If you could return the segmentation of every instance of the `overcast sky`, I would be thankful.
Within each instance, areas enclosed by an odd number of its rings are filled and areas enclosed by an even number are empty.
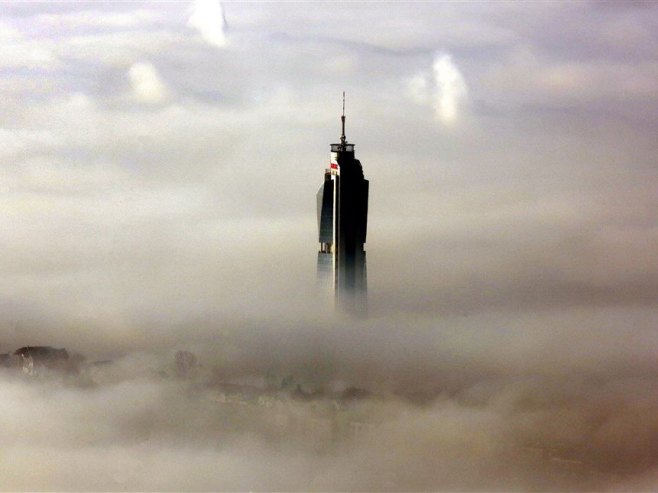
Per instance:
[[[317,245],[315,195],[328,160],[328,145],[338,138],[341,92],[347,92],[347,136],[355,145],[371,187],[367,250],[371,321],[398,319],[477,326],[485,319],[504,325],[563,321],[563,325],[646,324],[655,316],[658,293],[658,168],[656,164],[658,122],[658,10],[654,2],[229,3],[199,2],[3,2],[0,6],[0,181],[2,188],[1,324],[4,345],[31,343],[92,347],[99,342],[145,344],[154,333],[190,337],[211,335],[218,324],[300,319],[312,303]]]

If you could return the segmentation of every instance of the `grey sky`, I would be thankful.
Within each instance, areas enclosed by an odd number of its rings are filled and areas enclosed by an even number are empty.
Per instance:
[[[91,323],[112,332],[118,322],[134,331],[174,318],[266,317],[271,309],[283,313],[304,300],[313,280],[315,250],[314,195],[326,163],[328,144],[337,138],[341,91],[347,90],[347,131],[372,183],[368,249],[372,317],[377,318],[403,313],[440,318],[443,314],[561,310],[573,308],[653,308],[658,291],[656,211],[657,11],[653,3],[380,3],[227,3],[222,14],[215,3],[2,3],[0,123],[4,242],[3,269],[4,329],[10,339],[13,325],[39,326],[42,317],[63,328]],[[197,8],[208,19],[205,34],[190,19]],[[452,119],[441,118],[446,102],[452,107]]]

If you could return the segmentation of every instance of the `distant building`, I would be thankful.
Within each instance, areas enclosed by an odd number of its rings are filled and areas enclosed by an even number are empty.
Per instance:
[[[36,373],[39,368],[43,368],[59,370],[71,370],[71,363],[69,359],[69,355],[66,349],[59,349],[48,346],[26,346],[18,349],[14,352],[14,356],[18,356],[21,360],[22,371],[31,375]]]
[[[341,117],[342,132],[339,143],[331,144],[330,163],[324,174],[324,181],[317,194],[318,223],[320,248],[318,254],[318,280],[331,291],[337,307],[348,313],[363,316],[367,313],[367,278],[365,245],[367,226],[369,182],[365,179],[360,161],[355,158],[354,144],[347,142],[345,131],[344,92],[343,95],[343,113]]]
[[[197,365],[197,361],[196,356],[192,353],[188,351],[178,350],[175,355],[176,371],[177,376],[182,378],[186,378],[191,377]]]

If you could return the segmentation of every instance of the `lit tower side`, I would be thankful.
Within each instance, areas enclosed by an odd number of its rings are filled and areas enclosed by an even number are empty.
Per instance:
[[[330,163],[324,174],[324,182],[317,195],[319,237],[320,247],[318,254],[318,277],[322,284],[332,290],[337,307],[352,314],[365,315],[367,308],[367,286],[366,253],[364,247],[366,241],[369,181],[365,179],[360,161],[355,158],[354,144],[348,143],[345,134],[345,96],[343,92],[343,112],[341,118],[341,135],[339,143],[331,144]]]

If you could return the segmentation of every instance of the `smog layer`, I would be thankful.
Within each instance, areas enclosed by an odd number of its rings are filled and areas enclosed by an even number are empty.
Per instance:
[[[188,3],[17,2],[0,4],[0,183],[2,187],[0,296],[0,490],[255,491],[648,491],[658,487],[658,223],[657,218],[658,8],[652,3],[317,3],[227,3],[199,0]],[[347,135],[370,183],[367,253],[369,293],[367,320],[336,317],[316,288],[316,194],[329,159],[329,144],[340,136],[341,91],[346,91]]]
[[[348,490],[645,490],[655,486],[658,395],[654,332],[586,329],[577,335],[562,328],[517,330],[406,326],[381,322],[357,326],[241,328],[224,332],[217,345],[176,352],[132,353],[110,361],[77,361],[76,368],[52,369],[36,365],[31,372],[6,367],[2,373],[3,488],[10,490]]]

